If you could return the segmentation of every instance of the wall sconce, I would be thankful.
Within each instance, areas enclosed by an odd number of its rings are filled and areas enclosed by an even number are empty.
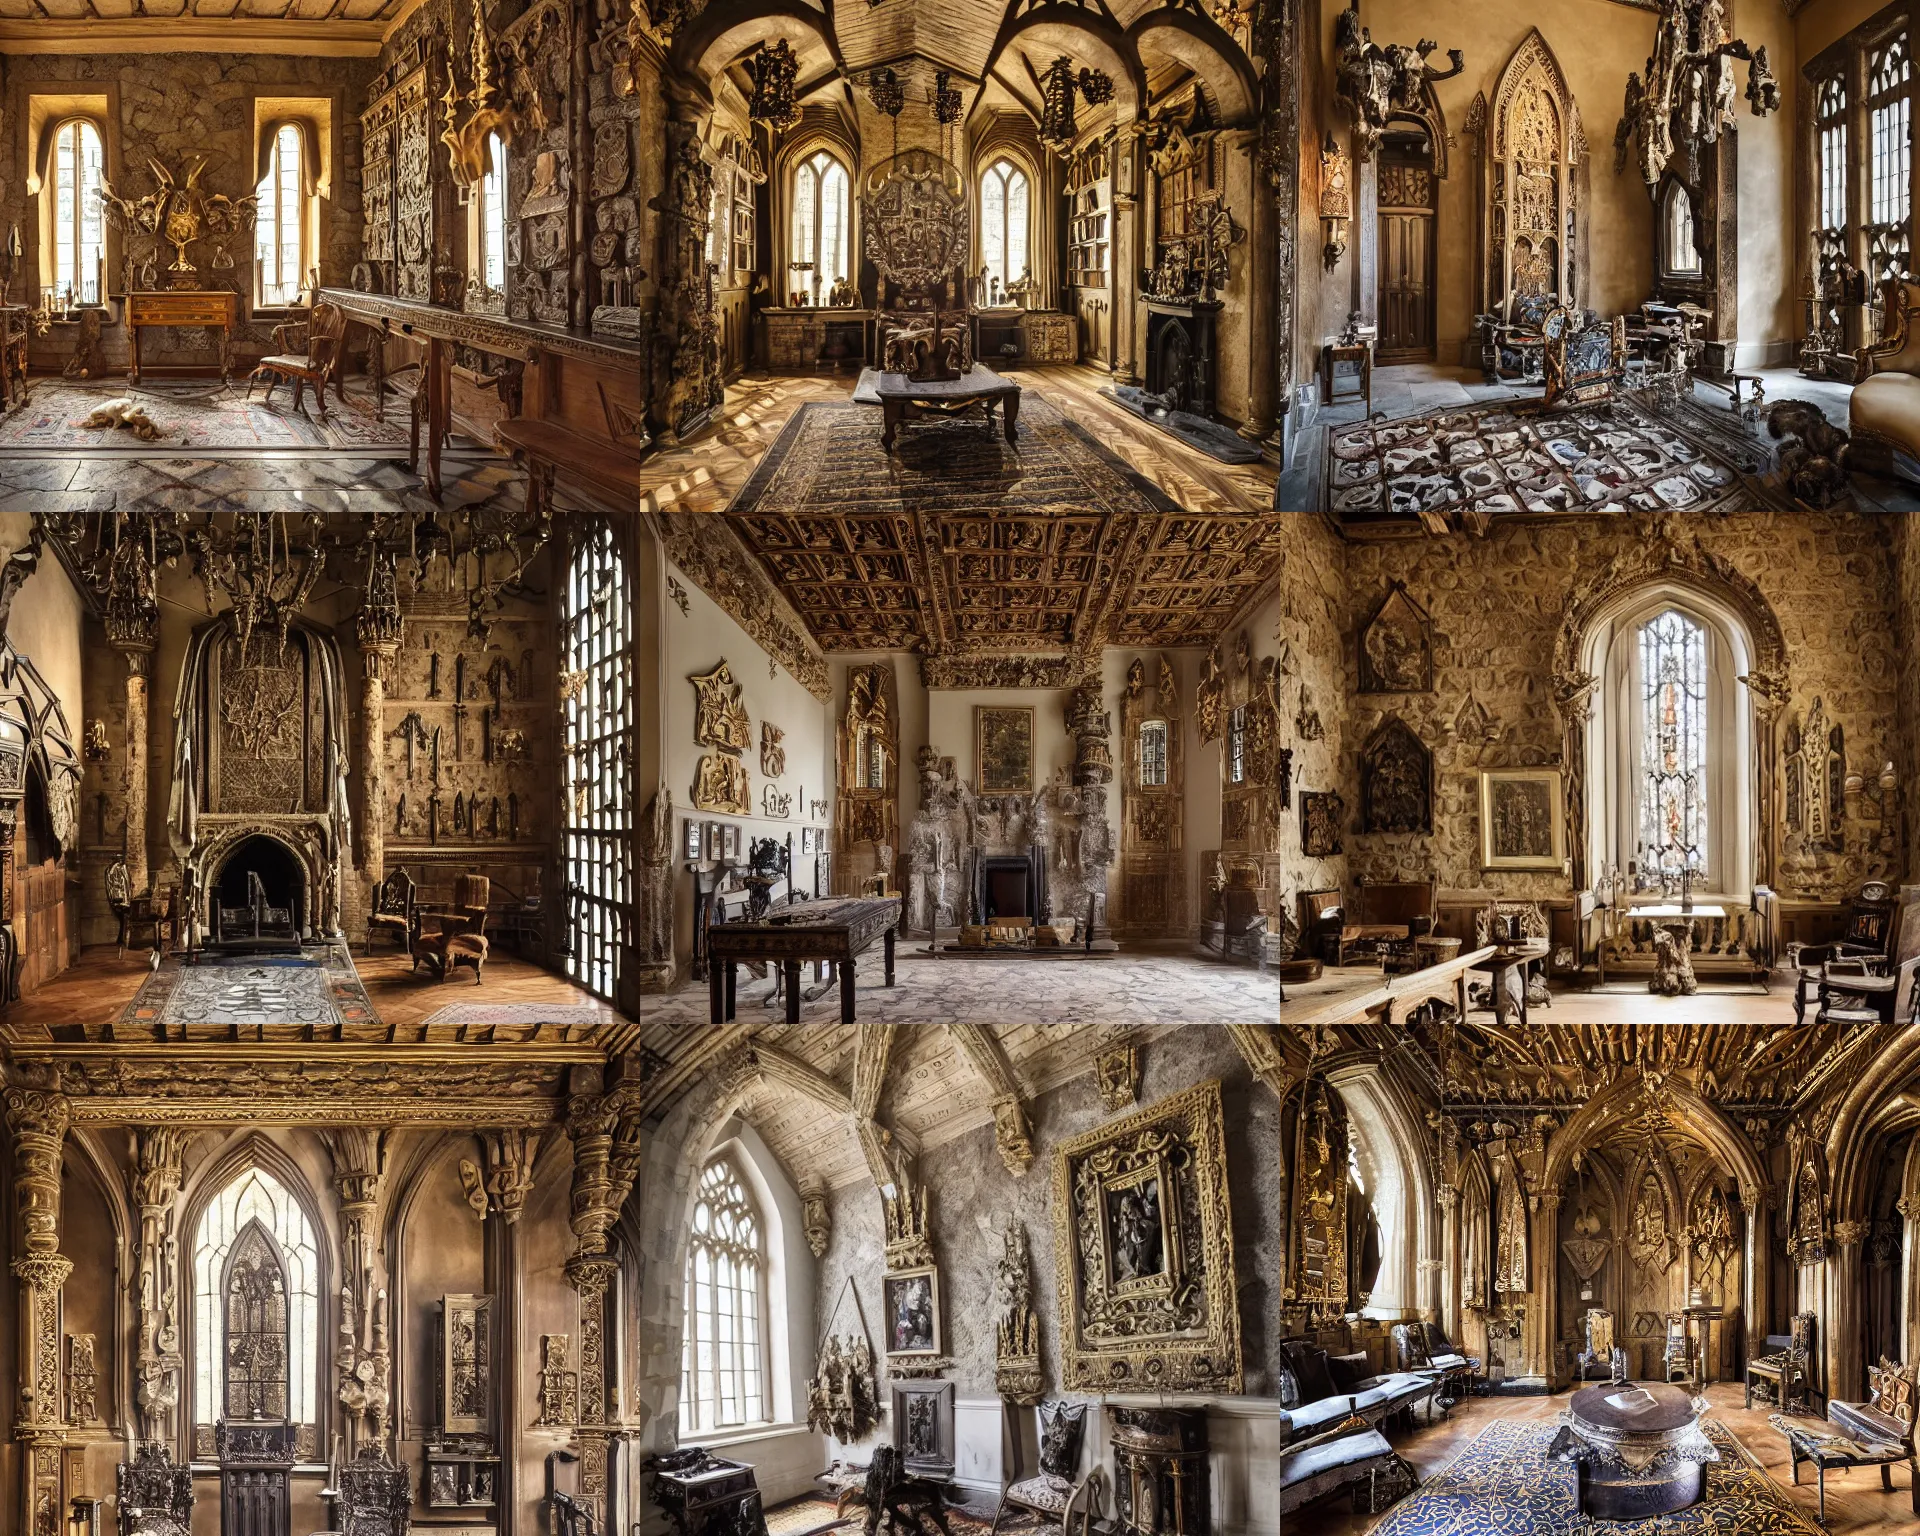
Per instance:
[[[1321,153],[1321,187],[1319,215],[1328,233],[1323,255],[1326,271],[1333,272],[1347,248],[1347,225],[1352,216],[1349,158],[1341,153],[1332,133],[1328,130]]]
[[[1897,850],[1897,829],[1901,809],[1895,795],[1900,782],[1892,761],[1887,761],[1878,775],[1875,787],[1870,789],[1862,775],[1856,771],[1847,773],[1843,782],[1845,797],[1856,805],[1855,814],[1862,819],[1880,824],[1880,831],[1873,835],[1871,846],[1873,852],[1891,854]]]

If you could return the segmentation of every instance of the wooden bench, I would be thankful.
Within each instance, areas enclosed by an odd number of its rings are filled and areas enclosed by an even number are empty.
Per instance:
[[[562,470],[569,479],[609,497],[621,511],[637,509],[640,492],[640,458],[550,422],[516,417],[500,422],[494,430],[498,443],[529,475],[525,510],[536,516],[550,515],[555,475]]]

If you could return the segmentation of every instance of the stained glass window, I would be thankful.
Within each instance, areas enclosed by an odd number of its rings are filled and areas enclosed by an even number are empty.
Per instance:
[[[192,1262],[194,1296],[195,1422],[205,1424],[221,1418],[283,1418],[298,1424],[314,1424],[318,1338],[318,1253],[306,1215],[291,1193],[268,1172],[254,1167],[241,1173],[210,1203],[197,1224]]]
[[[732,1160],[724,1155],[709,1163],[702,1176],[686,1261],[681,1394],[682,1433],[703,1433],[767,1420],[761,1315],[762,1276],[764,1268],[762,1226],[755,1204]]]
[[[626,943],[631,919],[631,745],[634,711],[627,681],[632,634],[628,578],[611,529],[603,523],[585,536],[573,555],[565,591],[564,662],[571,691],[564,706],[566,759],[565,838],[571,946],[568,974],[600,996],[614,997],[619,952]]]
[[[1639,832],[1640,887],[1650,889],[1690,868],[1697,877],[1706,870],[1708,846],[1706,762],[1707,718],[1707,633],[1703,626],[1671,608],[1644,624],[1639,633],[1641,687],[1643,703]]]
[[[1167,782],[1167,758],[1168,728],[1165,720],[1148,720],[1141,723],[1139,733],[1140,784],[1144,787],[1164,787]]]
[[[1847,91],[1844,74],[1837,73],[1818,85],[1816,100],[1816,136],[1819,177],[1820,229],[1841,230],[1847,225]]]
[[[1227,737],[1228,782],[1232,784],[1244,783],[1246,776],[1246,711],[1244,705],[1233,709],[1230,714]]]

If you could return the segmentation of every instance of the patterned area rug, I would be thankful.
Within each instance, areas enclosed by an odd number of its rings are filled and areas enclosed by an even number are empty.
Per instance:
[[[1644,392],[1552,414],[1522,415],[1504,402],[1329,430],[1324,482],[1332,510],[1413,513],[1433,511],[1691,510],[1778,508],[1774,489],[1754,483],[1773,469],[1772,453],[1728,411],[1716,418],[1692,402],[1660,403]]]
[[[376,1024],[380,1021],[344,945],[329,945],[322,951],[300,956],[205,956],[188,966],[177,956],[168,958],[144,983],[118,1019],[120,1025],[166,1029],[175,1026],[301,1025],[321,1027]]]
[[[1486,1428],[1458,1457],[1380,1519],[1369,1536],[1556,1536],[1587,1532],[1592,1527],[1577,1511],[1576,1468],[1546,1459],[1546,1448],[1559,1428],[1556,1423],[1499,1421]],[[1667,1536],[1820,1536],[1724,1425],[1708,1417],[1701,1426],[1721,1453],[1722,1461],[1707,1465],[1705,1498],[1693,1507],[1664,1517],[1657,1523]]]
[[[838,1528],[854,1534],[863,1528],[864,1509],[854,1506],[844,1519],[837,1515],[835,1501],[817,1496],[807,1496],[765,1512],[769,1536],[817,1536],[821,1532]],[[992,1528],[991,1512],[951,1506],[945,1512],[947,1523],[954,1536],[985,1536]],[[1036,1530],[1041,1522],[1029,1512],[1011,1508],[999,1524],[1000,1536]]]
[[[597,1005],[521,1003],[501,1004],[455,1004],[438,1009],[424,1020],[425,1026],[446,1025],[551,1024],[560,1025],[601,1023],[610,1016],[609,1011]]]
[[[270,405],[263,403],[264,388],[256,388],[252,402],[246,400],[244,380],[224,387],[216,381],[150,382],[134,388],[121,381],[86,383],[46,379],[34,382],[31,404],[0,418],[0,449],[129,449],[155,453],[177,449],[328,449],[361,451],[405,450],[408,439],[404,412],[391,409],[384,424],[351,395],[345,407],[330,396],[326,421],[320,420],[310,391],[298,413],[293,409],[291,387],[281,386]],[[163,435],[149,444],[121,429],[84,427],[83,422],[103,401],[129,396],[151,417]]]
[[[1017,420],[1018,451],[977,419],[912,421],[901,426],[894,455],[880,446],[881,414],[877,407],[835,402],[809,402],[801,406],[729,508],[730,516],[748,519],[830,509],[842,515],[917,513],[935,517],[949,511],[977,514],[984,506],[1005,515],[1101,510],[1179,511],[1178,505],[1051,406],[1028,392],[1023,396]],[[785,540],[784,524],[757,531],[762,546],[772,550]]]

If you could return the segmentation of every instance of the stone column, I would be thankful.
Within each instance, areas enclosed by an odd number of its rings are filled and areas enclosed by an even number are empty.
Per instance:
[[[1458,1188],[1443,1184],[1436,1193],[1442,1214],[1441,1241],[1440,1322],[1448,1337],[1460,1347],[1464,1320],[1460,1301],[1462,1263],[1459,1212],[1460,1195]]]
[[[1769,1246],[1768,1238],[1773,1195],[1769,1189],[1742,1189],[1742,1199],[1747,1211],[1747,1227],[1743,1255],[1745,1276],[1746,1358],[1750,1360],[1765,1352],[1764,1342],[1771,1312]]]
[[[390,1407],[391,1359],[387,1313],[387,1292],[378,1269],[379,1244],[376,1217],[380,1185],[386,1162],[386,1134],[361,1126],[322,1133],[333,1162],[335,1192],[340,1202],[343,1274],[341,1278],[339,1337],[335,1353],[338,1399],[346,1432],[346,1453],[350,1458],[369,1442],[385,1450]]]
[[[1141,166],[1140,139],[1134,125],[1124,125],[1115,133],[1113,192],[1112,203],[1112,247],[1110,256],[1112,376],[1116,384],[1137,384],[1142,377],[1135,367],[1144,302],[1140,294],[1143,208],[1139,189],[1144,172]]]
[[[69,1101],[57,1092],[12,1087],[4,1095],[5,1118],[13,1143],[16,1219],[11,1270],[17,1284],[19,1331],[17,1370],[18,1390],[14,1438],[22,1445],[22,1503],[20,1530],[35,1536],[57,1536],[64,1524],[61,1478],[61,1450],[66,1428],[62,1420],[61,1291],[73,1265],[57,1251],[63,1139],[69,1123]]]
[[[172,1437],[183,1371],[177,1294],[167,1270],[166,1254],[173,1241],[173,1210],[181,1188],[186,1133],[174,1127],[153,1127],[136,1131],[135,1202],[140,1218],[137,1288],[138,1317],[135,1364],[135,1394],[143,1439],[164,1440]]]
[[[631,1087],[620,1086],[600,1095],[578,1094],[570,1101],[567,1131],[575,1149],[570,1224],[576,1239],[575,1251],[566,1264],[567,1278],[580,1297],[580,1336],[578,1356],[579,1423],[576,1436],[581,1460],[580,1499],[591,1509],[596,1530],[607,1525],[611,1444],[624,1433],[625,1418],[622,1385],[608,1371],[607,1297],[619,1265],[608,1237],[637,1176],[641,1157],[638,1095]]]
[[[364,597],[355,619],[356,636],[361,652],[363,672],[361,766],[363,802],[360,836],[362,868],[369,882],[377,885],[384,877],[384,712],[385,680],[405,634],[404,618],[397,599],[395,555],[370,542]]]
[[[1556,1189],[1533,1197],[1531,1204],[1532,1250],[1529,1258],[1532,1266],[1527,1333],[1530,1375],[1546,1383],[1550,1391],[1558,1389],[1558,1329],[1557,1306],[1558,1280],[1558,1214],[1564,1196]]]
[[[124,855],[128,870],[130,892],[137,897],[151,889],[146,818],[148,777],[147,759],[149,680],[153,642],[150,636],[144,644],[116,643],[126,658],[127,670],[125,710],[126,735],[123,783],[125,809]]]
[[[1895,1208],[1904,1219],[1902,1250],[1902,1326],[1901,1359],[1914,1360],[1916,1349],[1920,1349],[1920,1250],[1915,1247],[1920,1241],[1920,1197],[1910,1193],[1900,1199]]]
[[[1254,443],[1263,443],[1274,429],[1276,373],[1272,332],[1275,207],[1258,160],[1259,131],[1246,130],[1234,136],[1234,149],[1247,155],[1252,195],[1246,269],[1248,344],[1247,406],[1238,435]]]
[[[1825,1303],[1821,1325],[1826,1343],[1828,1396],[1845,1401],[1858,1401],[1864,1396],[1865,1376],[1862,1362],[1858,1309],[1861,1287],[1860,1251],[1867,1224],[1858,1220],[1844,1220],[1833,1223],[1832,1242],[1825,1267]]]

